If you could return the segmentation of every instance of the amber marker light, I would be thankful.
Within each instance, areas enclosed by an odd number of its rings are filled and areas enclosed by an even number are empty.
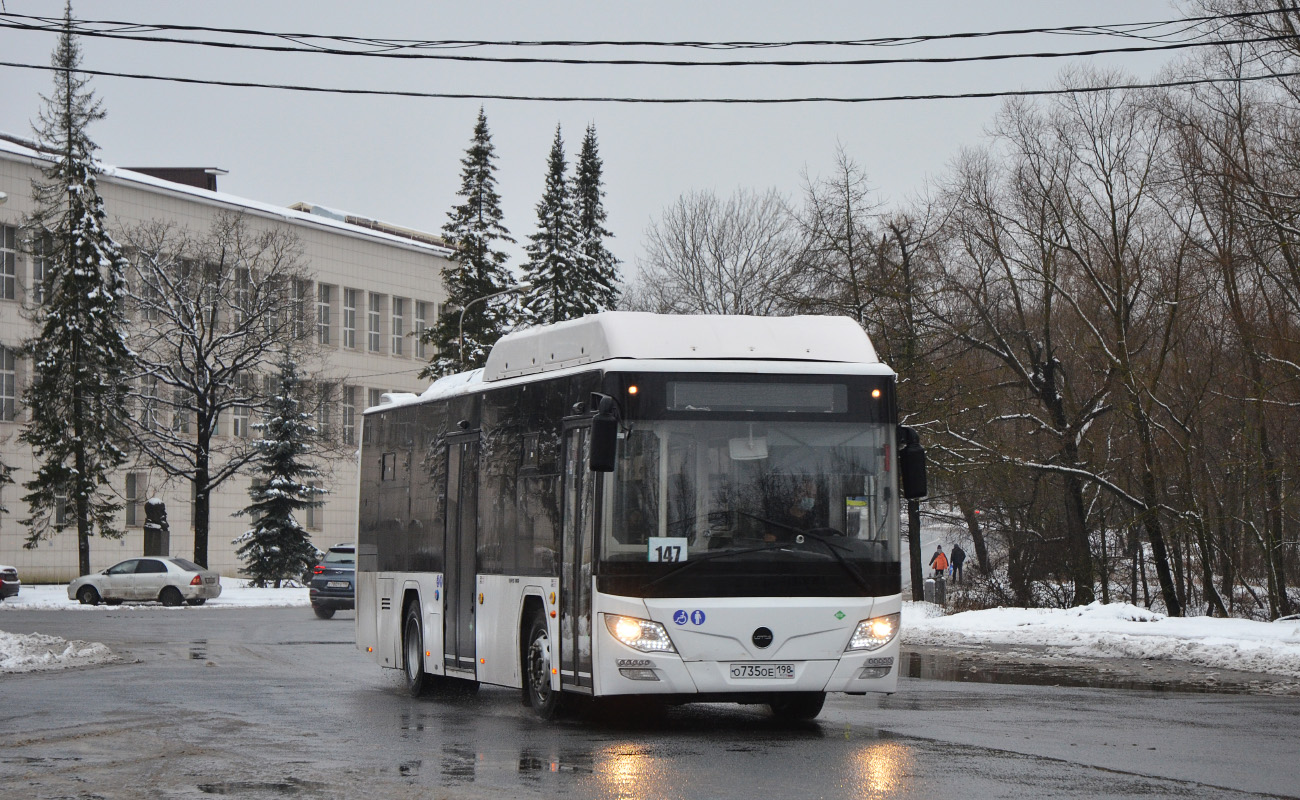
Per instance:
[[[636,385],[632,385],[627,388],[627,393],[630,395],[636,395],[638,392],[638,388]]]
[[[879,399],[881,396],[881,390],[877,388],[871,391],[871,395],[873,399]]]

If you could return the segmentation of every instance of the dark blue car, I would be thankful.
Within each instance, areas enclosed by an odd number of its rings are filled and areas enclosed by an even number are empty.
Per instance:
[[[314,569],[309,590],[310,601],[315,614],[322,619],[330,619],[337,610],[351,610],[355,608],[355,547],[351,544],[340,544],[330,548]]]

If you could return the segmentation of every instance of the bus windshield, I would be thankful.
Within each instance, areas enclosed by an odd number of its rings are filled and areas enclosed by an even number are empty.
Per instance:
[[[607,481],[601,560],[623,575],[635,571],[652,580],[681,571],[692,562],[713,564],[711,569],[690,570],[714,577],[721,566],[733,574],[747,563],[762,572],[785,569],[807,572],[808,564],[821,564],[813,573],[833,573],[862,585],[863,570],[878,575],[869,565],[898,564],[898,513],[890,470],[892,428],[886,424],[850,422],[757,422],[712,420],[632,421],[620,441],[617,465],[611,481]]]

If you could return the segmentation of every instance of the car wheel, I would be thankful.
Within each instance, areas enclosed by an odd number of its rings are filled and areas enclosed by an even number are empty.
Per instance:
[[[404,660],[403,664],[405,673],[408,694],[413,697],[419,697],[427,693],[432,687],[432,676],[423,671],[423,640],[418,601],[408,607],[404,626],[403,643]]]
[[[823,707],[826,697],[825,692],[799,692],[794,693],[774,695],[769,703],[773,715],[779,719],[790,721],[805,721],[813,719],[818,716]]]
[[[313,606],[313,610],[316,616],[321,619],[331,619],[335,613],[335,608],[329,607]]]
[[[207,598],[196,598],[185,601],[190,605],[193,606],[200,606],[205,603]]]
[[[87,585],[80,588],[77,592],[76,596],[79,603],[85,605],[98,605],[100,601],[100,596],[97,590],[93,586]]]
[[[158,599],[165,606],[173,607],[183,605],[184,599],[179,590],[173,586],[166,586],[160,593]]]
[[[551,680],[553,650],[549,637],[549,632],[544,616],[535,616],[530,627],[525,658],[526,688],[530,705],[539,717],[549,720],[555,718],[561,710],[561,693],[552,689]]]

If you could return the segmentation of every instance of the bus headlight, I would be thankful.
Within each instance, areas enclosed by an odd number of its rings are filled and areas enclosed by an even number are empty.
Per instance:
[[[876,650],[888,644],[897,634],[899,629],[900,613],[892,614],[873,618],[859,622],[845,651],[871,651]]]
[[[664,627],[657,622],[617,615],[606,614],[604,617],[606,626],[612,636],[624,644],[643,652],[657,652],[676,653],[675,649]]]

